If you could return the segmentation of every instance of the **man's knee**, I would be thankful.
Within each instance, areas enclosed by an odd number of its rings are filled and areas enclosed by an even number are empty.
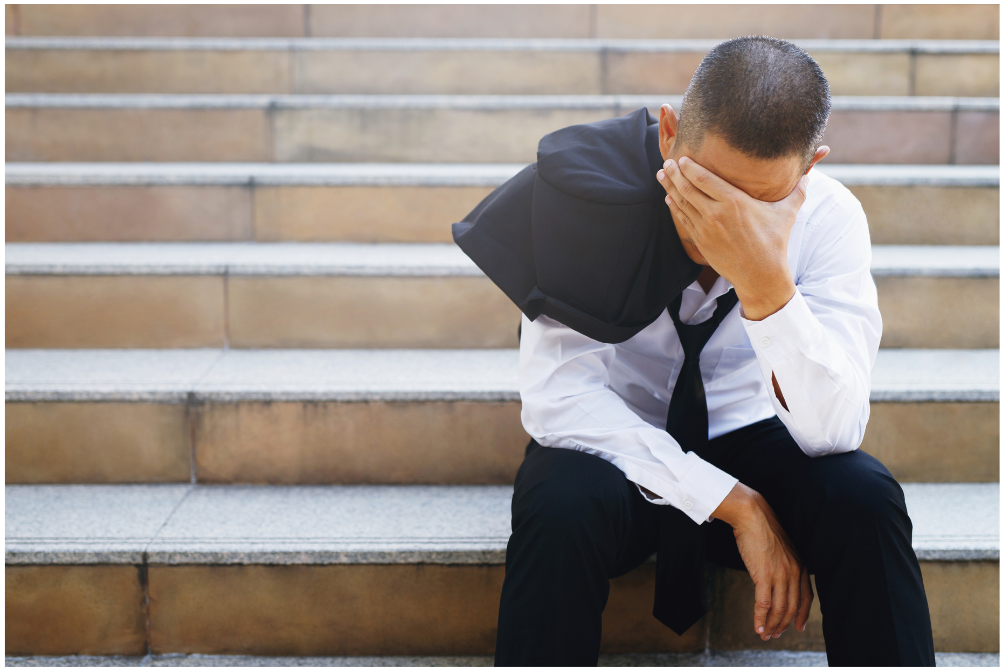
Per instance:
[[[819,521],[812,533],[828,542],[840,542],[844,540],[868,536],[875,537],[879,532],[887,529],[911,531],[912,527],[906,509],[902,488],[887,469],[877,459],[860,450],[812,460],[825,469],[810,478],[811,495]]]
[[[516,483],[512,503],[512,528],[516,530],[529,527],[538,538],[564,540],[570,537],[588,536],[601,539],[617,536],[624,528],[629,516],[630,484],[621,471],[611,463],[591,454],[565,449],[539,447],[526,457]]]

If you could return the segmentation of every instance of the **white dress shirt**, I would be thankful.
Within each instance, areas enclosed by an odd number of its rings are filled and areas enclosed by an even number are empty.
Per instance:
[[[788,260],[797,292],[781,310],[760,321],[746,320],[740,306],[729,311],[701,353],[700,365],[706,393],[710,439],[777,414],[801,449],[812,457],[858,449],[869,417],[870,376],[883,328],[871,272],[871,246],[866,217],[859,202],[844,185],[814,170],[810,172],[807,194],[790,234]],[[738,480],[691,452],[685,453],[665,429],[670,398],[683,361],[683,349],[666,308],[659,318],[629,340],[618,344],[602,344],[542,315],[531,321],[522,314],[519,368],[522,425],[542,446],[567,448],[598,455],[621,469],[628,479],[661,497],[644,496],[652,503],[674,505],[698,523],[707,521]],[[721,276],[706,294],[696,280],[683,291],[680,320],[693,325],[708,319],[715,310],[717,298],[733,287]],[[770,381],[773,372],[789,410],[781,407]]]

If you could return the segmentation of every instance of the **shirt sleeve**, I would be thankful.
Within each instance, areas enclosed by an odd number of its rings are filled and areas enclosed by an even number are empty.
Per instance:
[[[601,457],[619,468],[628,479],[661,497],[656,499],[644,493],[645,498],[655,504],[668,504],[678,508],[697,523],[705,522],[737,483],[735,478],[690,452],[686,453],[667,432],[644,421],[609,387],[609,368],[615,358],[615,345],[598,342],[543,315],[531,321],[523,314],[519,362],[519,386],[522,403],[521,417],[524,428],[540,445],[572,449]]]
[[[741,307],[739,313],[757,358],[775,411],[803,452],[812,457],[854,450],[860,446],[870,413],[871,374],[882,331],[882,320],[878,309],[876,289],[871,273],[871,244],[865,214],[855,199],[850,216],[837,215],[835,210],[825,217],[831,222],[819,227],[804,254],[794,296],[783,308],[761,321],[746,320]],[[787,411],[777,398],[771,380],[773,372],[787,406]]]

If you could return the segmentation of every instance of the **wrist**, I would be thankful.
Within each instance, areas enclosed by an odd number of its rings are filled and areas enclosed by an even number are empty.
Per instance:
[[[722,502],[711,515],[713,518],[720,519],[736,529],[756,519],[761,510],[758,500],[759,494],[748,486],[738,482]]]
[[[782,274],[755,284],[739,285],[734,284],[745,318],[752,321],[759,321],[765,319],[783,308],[792,298],[795,294],[795,284],[790,274],[787,270]]]

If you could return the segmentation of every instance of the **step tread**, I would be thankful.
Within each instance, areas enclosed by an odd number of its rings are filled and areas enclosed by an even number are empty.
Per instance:
[[[510,528],[511,486],[309,486],[162,484],[110,484],[102,485],[5,485],[6,562],[10,564],[99,563],[203,564],[452,563],[502,563]],[[997,560],[1000,553],[1000,485],[995,483],[903,484],[908,510],[914,525],[913,546],[922,560]]]
[[[6,186],[152,185],[309,186],[418,186],[483,187],[500,185],[523,168],[524,164],[344,163],[142,163],[6,162],[5,167]],[[832,164],[815,168],[847,186],[882,186],[999,187],[1000,183],[1000,167],[993,165],[902,165]]]
[[[392,94],[236,94],[98,93],[7,93],[5,97],[6,108],[235,109],[441,109],[464,110],[615,109],[623,112],[641,107],[657,109],[666,102],[680,108],[682,95],[530,95]],[[832,110],[885,111],[1000,111],[1000,98],[935,96],[832,96]]]
[[[409,350],[363,350],[347,349],[275,350],[271,349],[67,350],[8,349],[5,356],[6,401],[71,401],[162,402],[211,401],[215,402],[320,400],[325,401],[519,401],[517,378],[518,351],[514,349]],[[1000,350],[880,349],[872,373],[872,402],[968,401],[1000,401]]]
[[[165,667],[493,667],[494,656],[408,656],[290,657],[193,654],[189,655],[168,653],[143,656],[34,656],[5,658],[7,667],[147,667],[153,665]],[[603,667],[825,667],[828,663],[825,652],[759,650],[739,651],[706,651],[696,653],[624,654],[601,654],[597,664]],[[955,653],[937,652],[934,657],[938,667],[997,667],[998,653]]]
[[[7,275],[245,275],[268,276],[302,275],[435,276],[482,276],[482,272],[457,245],[449,243],[243,242],[106,242],[52,243],[5,243],[5,269]],[[1000,246],[874,245],[871,273],[876,276],[996,277],[1000,274]]]
[[[354,38],[308,37],[296,38],[224,37],[9,36],[4,39],[7,50],[126,50],[297,51],[520,51],[538,52],[565,51],[599,52],[604,50],[632,52],[705,52],[725,40],[719,39],[625,39],[603,38],[584,39],[530,38]],[[1000,42],[992,40],[879,39],[875,40],[850,39],[801,39],[791,41],[807,51],[856,52],[863,53],[968,54],[1000,54]]]

